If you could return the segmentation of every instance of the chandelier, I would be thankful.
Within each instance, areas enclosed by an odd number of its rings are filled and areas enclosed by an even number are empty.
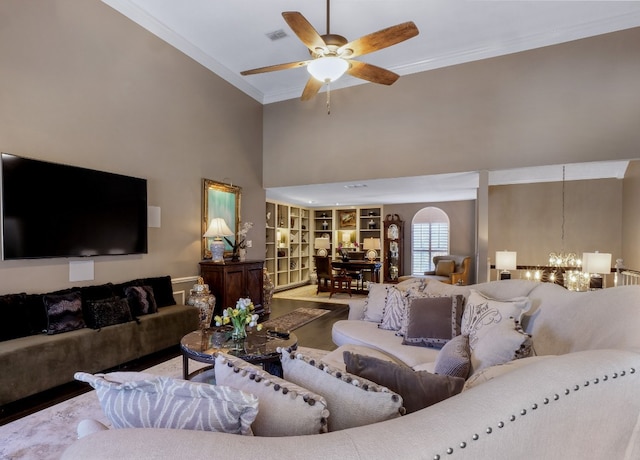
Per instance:
[[[561,236],[561,249],[560,253],[554,252],[549,253],[549,266],[553,267],[572,268],[580,269],[582,262],[576,254],[572,252],[564,253],[565,227],[565,182],[566,176],[565,165],[562,166],[562,213]]]

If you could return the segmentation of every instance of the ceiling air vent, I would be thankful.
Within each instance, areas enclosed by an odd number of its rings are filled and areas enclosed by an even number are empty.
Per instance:
[[[286,32],[282,29],[280,29],[275,31],[267,33],[266,35],[270,40],[275,41],[287,37],[287,36]]]
[[[364,188],[368,186],[365,184],[348,184],[343,187],[349,189]]]

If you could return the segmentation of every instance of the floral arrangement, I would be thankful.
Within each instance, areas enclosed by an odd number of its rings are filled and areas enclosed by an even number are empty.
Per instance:
[[[237,233],[237,238],[235,244],[225,236],[224,238],[231,247],[232,245],[233,251],[232,260],[237,262],[238,258],[239,249],[246,249],[246,239],[248,232],[253,226],[253,222],[244,222]]]
[[[246,337],[246,326],[252,327],[257,326],[258,331],[262,329],[262,324],[258,324],[259,315],[252,313],[255,309],[253,302],[248,298],[240,298],[237,302],[235,308],[229,307],[223,310],[222,316],[218,315],[214,316],[215,325],[219,326],[231,324],[234,330],[234,336],[241,338]]]

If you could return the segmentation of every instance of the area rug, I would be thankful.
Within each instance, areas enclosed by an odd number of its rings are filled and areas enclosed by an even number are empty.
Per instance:
[[[264,322],[262,327],[269,329],[285,331],[292,331],[326,314],[330,312],[330,310],[315,308],[300,307],[295,310],[273,319]]]
[[[321,292],[316,294],[317,289],[317,285],[305,285],[300,287],[278,292],[274,294],[274,298],[310,301],[337,304],[347,304],[354,299],[365,298],[367,295],[353,293],[350,297],[348,293],[334,293],[330,299],[330,292]]]
[[[0,427],[0,459],[15,460],[28,460],[59,459],[65,449],[77,439],[76,429],[79,422],[84,419],[95,419],[110,427],[108,419],[104,416],[94,390],[12,422]],[[169,360],[145,370],[145,372],[177,378],[182,378],[182,356]],[[190,361],[190,370],[196,370],[208,364]]]

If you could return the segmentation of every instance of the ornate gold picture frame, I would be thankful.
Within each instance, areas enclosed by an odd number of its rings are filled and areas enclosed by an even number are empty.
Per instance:
[[[239,228],[240,216],[241,187],[228,184],[207,179],[203,179],[202,214],[202,224],[201,235],[205,233],[212,218],[219,217],[223,218],[229,227],[235,234],[226,238],[234,243]],[[210,246],[211,238],[201,238],[202,244],[202,258],[205,259],[211,258]],[[232,251],[232,247],[225,241],[225,254]]]

